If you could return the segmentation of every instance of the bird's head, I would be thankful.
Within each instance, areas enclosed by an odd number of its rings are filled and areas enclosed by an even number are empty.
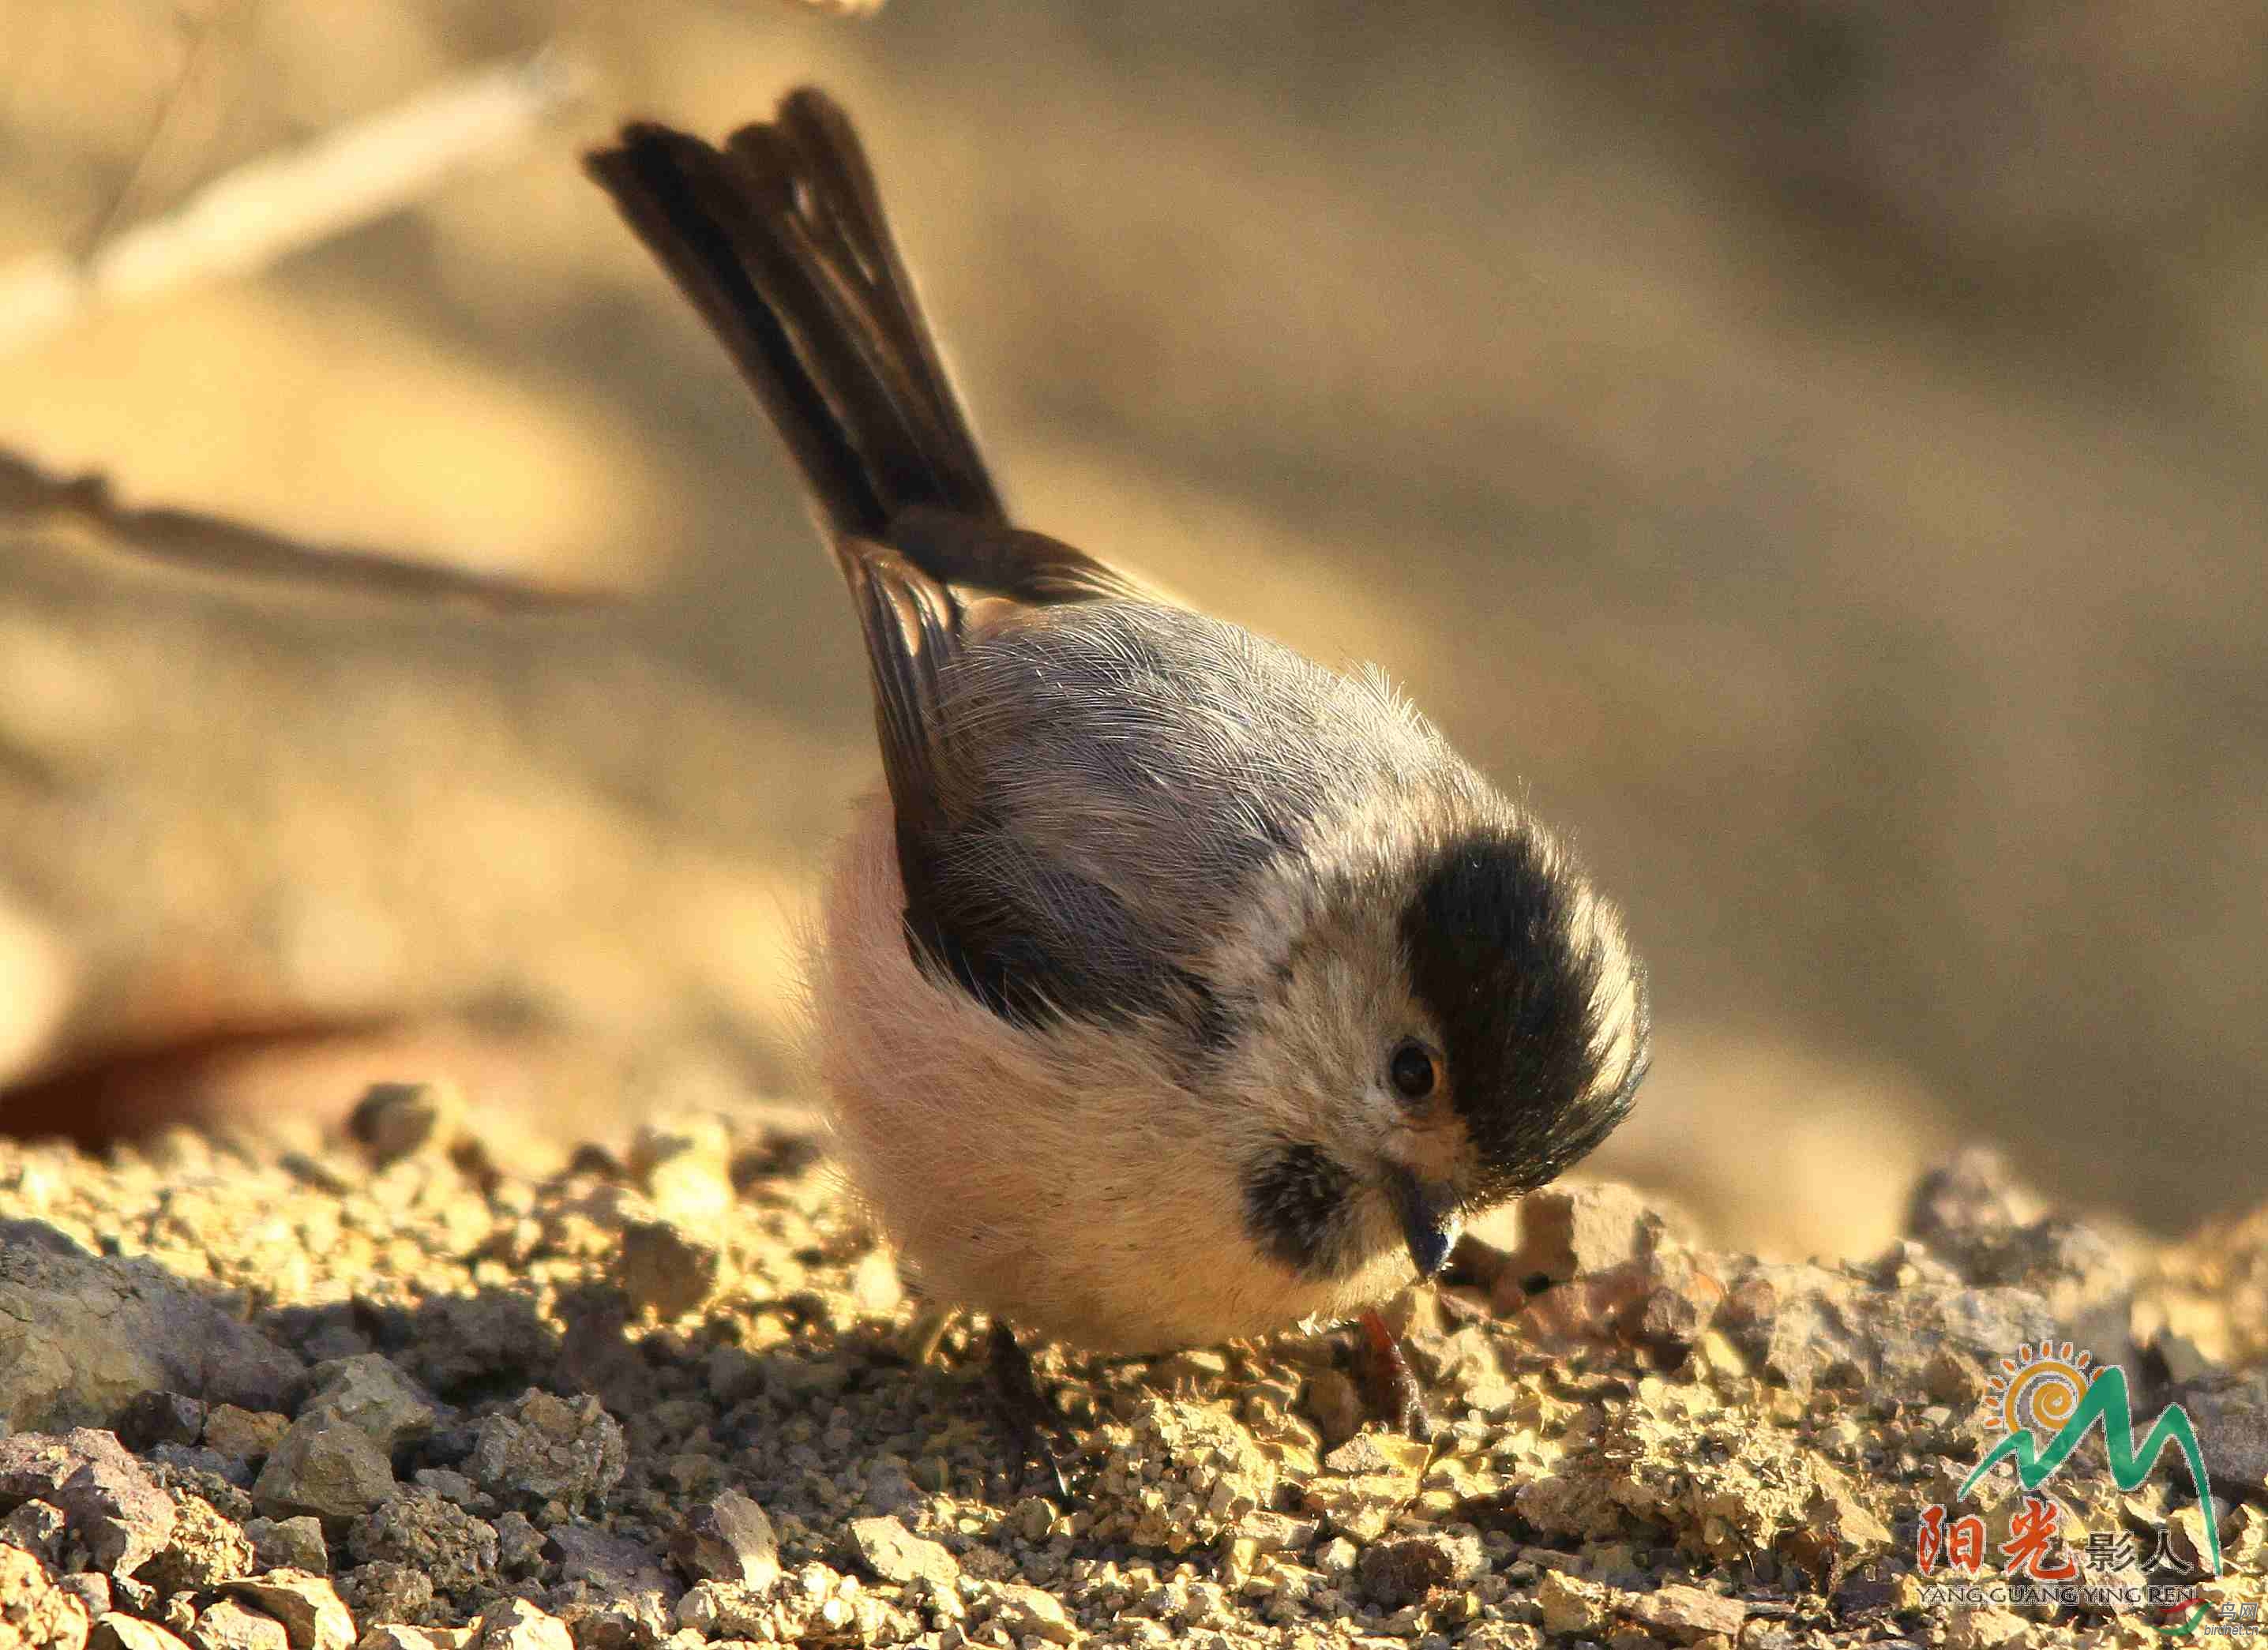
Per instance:
[[[1350,1276],[1390,1245],[1404,1245],[1421,1276],[1441,1269],[1464,1219],[1549,1182],[1594,1148],[1626,1115],[1648,1065],[1650,1019],[1645,976],[1625,938],[1620,917],[1550,835],[1508,810],[1482,822],[1429,826],[1422,812],[1355,835],[1344,852],[1306,856],[1311,873],[1288,900],[1245,1063],[1273,1091],[1266,1133],[1241,1166],[1247,1229],[1263,1251],[1294,1272],[1320,1280]]]

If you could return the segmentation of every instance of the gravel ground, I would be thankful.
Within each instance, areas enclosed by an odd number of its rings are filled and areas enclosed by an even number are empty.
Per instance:
[[[1778,1645],[2159,1641],[2140,1617],[1928,1602],[1915,1566],[1916,1524],[1991,1444],[1986,1383],[2020,1344],[2063,1338],[2127,1366],[2144,1399],[2183,1398],[2205,1445],[2227,1573],[2208,1595],[2257,1606],[2268,1543],[2268,1209],[2164,1249],[2039,1214],[1989,1155],[1969,1155],[1916,1187],[1910,1237],[1865,1266],[1786,1265],[1709,1252],[1622,1187],[1553,1189],[1462,1250],[1452,1286],[1395,1303],[1441,1432],[1431,1446],[1364,1426],[1346,1335],[1302,1336],[1116,1364],[1041,1353],[1071,1449],[1071,1503],[1046,1499],[1005,1460],[982,1387],[983,1337],[957,1322],[926,1362],[909,1355],[919,1307],[804,1134],[697,1116],[646,1128],[625,1159],[590,1146],[548,1178],[506,1170],[446,1088],[373,1090],[342,1139],[214,1140],[184,1132],[97,1159],[59,1147],[0,1145],[0,1645],[204,1650],[608,1650],[729,1643],[1295,1646]],[[2206,1516],[2169,1470],[2121,1493],[2094,1445],[2050,1485],[2072,1547],[2132,1538],[2141,1565],[2193,1563]],[[2022,1498],[1991,1486],[1976,1507],[2002,1540]]]

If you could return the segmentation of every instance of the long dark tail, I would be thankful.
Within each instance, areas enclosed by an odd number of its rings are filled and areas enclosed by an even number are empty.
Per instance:
[[[848,117],[826,94],[807,86],[784,98],[773,121],[743,127],[721,150],[691,136],[651,123],[626,127],[617,146],[591,153],[586,166],[729,349],[778,427],[835,533],[877,539],[904,510],[935,506],[981,522],[1005,523],[1005,514],[887,228],[871,172]]]

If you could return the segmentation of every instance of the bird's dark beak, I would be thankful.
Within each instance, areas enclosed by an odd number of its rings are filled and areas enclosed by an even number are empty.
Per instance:
[[[1423,1181],[1407,1169],[1397,1165],[1388,1168],[1386,1187],[1401,1221],[1409,1251],[1420,1278],[1430,1280],[1443,1270],[1460,1230],[1454,1188]]]

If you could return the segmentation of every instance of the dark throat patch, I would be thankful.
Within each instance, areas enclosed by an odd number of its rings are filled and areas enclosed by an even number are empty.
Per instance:
[[[1265,1152],[1247,1167],[1243,1183],[1246,1227],[1260,1250],[1302,1278],[1319,1280],[1346,1275],[1359,1266],[1364,1258],[1355,1252],[1356,1177],[1319,1146],[1303,1143],[1280,1146]]]

